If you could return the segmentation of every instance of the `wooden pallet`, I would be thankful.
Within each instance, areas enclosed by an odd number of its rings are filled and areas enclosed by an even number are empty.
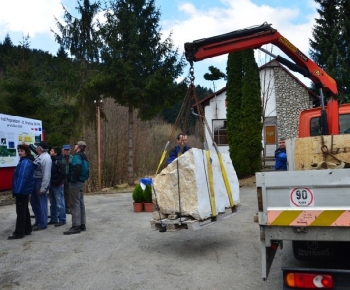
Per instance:
[[[187,229],[192,231],[196,231],[215,224],[220,221],[227,219],[237,214],[238,211],[232,212],[231,208],[227,208],[225,212],[219,213],[214,219],[210,218],[203,220],[197,220],[192,217],[186,216],[179,217],[179,215],[175,214],[171,215],[167,215],[161,214],[166,217],[159,219],[152,219],[150,222],[152,229],[156,230],[160,230],[166,228],[166,231],[173,232],[183,229]],[[154,217],[159,213],[155,212]]]

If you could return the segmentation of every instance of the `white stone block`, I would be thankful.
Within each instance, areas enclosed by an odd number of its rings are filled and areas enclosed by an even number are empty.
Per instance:
[[[167,214],[171,214],[180,213],[184,216],[191,216],[198,220],[202,220],[211,217],[211,207],[209,195],[209,188],[206,155],[206,151],[200,149],[192,148],[170,164],[157,175],[153,181],[154,188],[156,192],[158,204],[162,213]],[[210,154],[212,162],[216,209],[217,213],[224,212],[230,205],[217,154],[211,150]],[[239,205],[239,184],[238,179],[230,158],[228,154],[222,153],[221,155],[226,171],[235,205]],[[181,204],[181,211],[179,210],[179,203]]]

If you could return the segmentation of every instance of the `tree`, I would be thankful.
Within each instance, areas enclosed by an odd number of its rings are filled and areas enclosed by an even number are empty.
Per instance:
[[[340,0],[340,25],[341,41],[342,39],[340,51],[341,59],[341,70],[340,75],[341,81],[340,79],[341,84],[347,92],[347,97],[349,100],[350,92],[350,0]]]
[[[210,73],[205,73],[203,77],[204,77],[205,80],[213,81],[213,86],[214,92],[216,92],[215,85],[214,81],[222,78],[226,79],[226,75],[217,68],[213,66],[209,66],[208,70],[209,68]]]
[[[227,66],[227,99],[228,103],[227,108],[227,131],[228,135],[230,156],[238,176],[241,177],[253,174],[261,169],[261,154],[262,146],[261,142],[262,118],[262,109],[260,95],[260,89],[259,70],[254,58],[253,50],[247,50],[229,54]]]
[[[59,33],[51,30],[54,34],[57,42],[61,46],[60,50],[65,49],[69,51],[71,55],[79,61],[80,65],[80,85],[83,86],[91,75],[97,68],[93,65],[99,63],[99,33],[96,29],[96,23],[94,23],[94,18],[100,9],[100,3],[98,2],[91,4],[89,0],[83,0],[83,4],[78,0],[76,9],[80,15],[80,19],[72,16],[72,14],[63,6],[65,24],[60,23],[56,17],[55,19]],[[95,109],[93,105],[93,101],[97,96],[93,96],[89,99],[84,99],[89,96],[81,94],[77,95],[79,101],[77,105],[81,108],[80,121],[77,123],[82,125],[82,134],[84,139],[85,133],[85,122],[94,120],[95,113]],[[58,51],[62,56],[62,51]]]
[[[350,38],[350,22],[349,18],[350,10],[350,0],[314,0],[321,6],[317,11],[319,14],[319,18],[316,18],[316,25],[315,25],[312,33],[313,39],[309,40],[311,49],[310,50],[311,58],[331,76],[336,80],[339,87],[349,88],[350,78],[349,50]]]
[[[17,115],[32,118],[38,118],[38,109],[42,101],[41,89],[40,84],[33,76],[33,70],[31,64],[31,59],[32,55],[29,48],[30,45],[29,40],[29,36],[22,38],[20,47],[15,49],[11,46],[6,46],[6,51],[11,57],[11,63],[6,63],[6,72],[2,78],[0,78],[0,93],[2,105],[2,112],[6,114]]]
[[[255,174],[255,172],[260,171],[262,164],[261,153],[262,155],[262,114],[261,93],[260,84],[259,69],[255,61],[253,50],[245,50],[243,53],[243,64],[244,74],[242,86],[241,120],[241,128],[242,128],[240,144],[243,148],[244,155],[248,163],[248,170],[242,174],[246,175]]]
[[[243,172],[248,171],[245,169],[246,165],[245,159],[243,155],[243,149],[240,145],[240,140],[242,139],[241,118],[242,92],[243,76],[243,51],[234,53],[230,53],[228,57],[227,68],[227,83],[226,87],[227,101],[227,131],[229,147],[230,156],[235,169],[238,176],[241,176]]]
[[[9,35],[10,34],[6,34],[6,36],[3,42],[4,49],[5,48],[12,48],[13,46],[12,40],[11,39]]]
[[[101,58],[104,64],[103,69],[85,88],[84,93],[89,94],[97,93],[113,97],[118,104],[128,107],[128,138],[129,142],[128,151],[128,182],[131,186],[134,182],[133,157],[133,129],[134,109],[138,109],[138,117],[144,120],[151,119],[165,107],[170,106],[184,96],[178,94],[179,85],[174,81],[181,75],[184,64],[184,59],[179,57],[177,49],[175,49],[171,39],[171,35],[162,42],[159,24],[160,16],[159,9],[155,9],[155,0],[110,0],[109,5],[105,12],[106,22],[100,25],[101,35],[104,46],[101,52]]]

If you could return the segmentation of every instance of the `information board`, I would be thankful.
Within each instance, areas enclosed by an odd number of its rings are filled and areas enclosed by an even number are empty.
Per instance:
[[[33,119],[15,116],[0,114],[0,167],[13,167],[17,165],[19,161],[19,158],[17,152],[17,145],[23,142],[28,145],[37,143],[42,140],[42,121]]]

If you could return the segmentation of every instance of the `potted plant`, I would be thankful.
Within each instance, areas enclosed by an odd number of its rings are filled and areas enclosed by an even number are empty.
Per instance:
[[[145,212],[153,212],[154,210],[154,204],[152,198],[152,187],[150,185],[146,184],[145,190],[143,192],[145,202],[144,204],[144,208]]]
[[[143,190],[142,189],[140,185],[138,185],[140,184],[136,185],[133,191],[132,196],[134,203],[133,201],[134,212],[142,212],[143,210],[143,202],[145,201],[144,196]]]

